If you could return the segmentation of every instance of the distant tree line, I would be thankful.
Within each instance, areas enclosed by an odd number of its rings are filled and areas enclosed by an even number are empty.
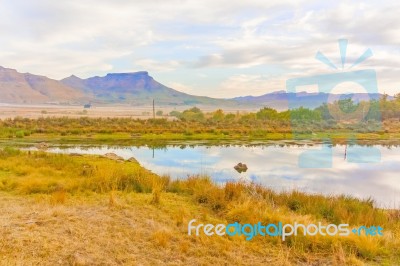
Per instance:
[[[265,107],[256,112],[240,113],[235,114],[229,113],[224,113],[223,110],[219,109],[211,113],[204,113],[197,107],[190,108],[182,112],[176,111],[172,111],[169,115],[177,118],[183,121],[193,121],[202,122],[209,120],[217,122],[238,120],[243,121],[261,120],[262,121],[291,121],[314,122],[334,120],[338,122],[371,121],[371,120],[378,121],[391,118],[400,118],[400,93],[393,98],[395,99],[389,101],[386,94],[379,100],[364,101],[356,102],[349,98],[342,99],[329,103],[325,103],[314,109],[302,107],[297,108],[280,112],[270,107]]]
[[[204,112],[196,106],[181,112],[175,111],[165,114],[158,110],[156,119],[114,118],[96,118],[82,117],[78,118],[60,117],[45,117],[34,119],[16,117],[18,118],[0,120],[0,137],[21,138],[36,134],[52,134],[64,136],[71,135],[80,135],[126,133],[130,133],[134,136],[145,134],[183,134],[189,136],[195,134],[213,134],[218,135],[263,137],[274,132],[283,134],[297,132],[307,134],[317,132],[357,132],[361,133],[376,132],[382,133],[389,132],[400,132],[400,95],[396,95],[392,101],[385,96],[378,100],[356,102],[351,99],[341,99],[331,103],[326,103],[314,109],[302,107],[281,112],[269,107],[265,107],[253,112],[238,111],[233,113],[227,113],[220,109],[212,112]]]

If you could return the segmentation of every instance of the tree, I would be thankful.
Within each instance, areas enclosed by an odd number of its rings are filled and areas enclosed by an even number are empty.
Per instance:
[[[285,110],[287,111],[283,111],[279,113],[278,114],[278,119],[282,121],[289,121],[291,117],[290,116],[291,113],[290,110]]]
[[[273,120],[277,119],[278,115],[278,112],[274,109],[267,107],[263,107],[265,108],[260,109],[256,114],[257,119],[262,120]]]
[[[227,121],[231,121],[235,120],[236,116],[235,114],[229,113],[231,114],[227,114],[225,117],[226,122]]]
[[[347,114],[352,113],[359,107],[359,104],[355,104],[351,98],[346,98],[348,99],[342,99],[338,101],[338,105],[341,111]]]
[[[196,107],[193,107],[193,108],[183,111],[183,112],[180,118],[183,120],[188,121],[203,121],[204,119],[204,115],[200,109]]]
[[[170,116],[178,118],[181,118],[182,114],[178,111],[174,110],[173,112],[172,110],[169,114]]]
[[[243,122],[248,122],[255,121],[256,119],[256,114],[254,113],[247,113],[249,114],[245,114],[240,117],[240,121]]]
[[[197,107],[193,107],[190,109],[184,111],[189,111],[195,113],[202,113],[202,111]]]
[[[381,119],[380,104],[378,100],[371,100],[370,102],[370,106],[368,112],[368,113],[365,118],[367,120],[373,120],[380,121]]]
[[[225,116],[222,110],[220,109],[219,109],[213,113],[213,115],[212,119],[215,121],[219,122],[223,120]]]
[[[320,121],[321,119],[321,115],[319,111],[313,110],[308,109],[308,108],[301,107],[296,109],[290,110],[291,120],[304,121]]]
[[[326,121],[327,120],[333,119],[333,116],[331,114],[327,103],[323,103],[323,104],[315,109],[315,111],[320,113],[321,118]]]

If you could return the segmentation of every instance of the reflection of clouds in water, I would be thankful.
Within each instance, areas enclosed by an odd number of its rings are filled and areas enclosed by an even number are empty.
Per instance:
[[[400,169],[399,147],[386,148],[381,146],[377,146],[382,154],[382,160],[377,163],[366,163],[362,164],[350,163],[344,160],[344,146],[333,146],[333,168],[315,169],[299,168],[298,159],[302,152],[320,148],[319,144],[311,147],[306,145],[303,146],[258,146],[254,147],[234,146],[221,147],[213,146],[209,147],[200,146],[183,149],[179,147],[170,147],[166,149],[154,151],[155,155],[153,159],[153,149],[144,147],[140,148],[135,147],[129,148],[95,148],[81,149],[77,148],[59,149],[53,149],[53,151],[67,153],[102,154],[113,152],[126,159],[134,157],[145,167],[158,174],[168,174],[174,178],[185,178],[189,175],[198,174],[209,175],[217,182],[223,182],[242,179],[248,181],[253,181],[278,190],[286,190],[297,189],[313,193],[336,194],[348,194],[362,198],[373,197],[378,202],[391,207],[395,206],[399,207],[400,199],[400,180],[397,176]],[[246,163],[249,168],[246,172],[239,174],[232,168],[239,162]]]

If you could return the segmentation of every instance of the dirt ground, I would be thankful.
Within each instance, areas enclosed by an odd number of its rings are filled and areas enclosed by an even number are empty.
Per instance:
[[[129,117],[142,119],[153,118],[153,111],[152,106],[96,106],[86,109],[81,106],[70,106],[48,105],[16,105],[0,104],[0,119],[3,119],[19,117],[29,118],[52,117],[62,117],[66,116],[71,117],[80,117],[84,116],[93,117]],[[168,107],[157,107],[156,105],[155,111],[162,111],[164,116],[155,116],[158,117],[169,117],[167,116],[172,110],[182,111],[191,107],[190,106]],[[218,107],[198,106],[204,112],[210,112],[215,111]],[[252,110],[242,109],[238,110],[234,109],[223,109],[227,113],[235,113],[238,111],[243,112],[250,111],[255,111],[256,109]]]

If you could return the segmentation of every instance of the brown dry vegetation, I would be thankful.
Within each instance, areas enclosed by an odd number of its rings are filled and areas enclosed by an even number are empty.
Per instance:
[[[155,175],[133,162],[120,162],[96,156],[79,156],[57,155],[40,152],[28,153],[9,148],[0,150],[0,209],[2,213],[0,221],[0,260],[6,265],[203,265],[362,265],[395,265],[400,263],[400,224],[398,211],[381,210],[374,207],[372,201],[364,201],[344,196],[329,197],[320,195],[309,195],[299,192],[278,193],[254,184],[228,183],[223,186],[216,185],[206,177],[193,177],[186,180],[172,181],[168,178]],[[353,226],[362,225],[381,225],[385,231],[385,237],[290,237],[284,242],[274,237],[257,237],[247,242],[244,237],[187,236],[187,224],[192,219],[197,219],[199,223],[228,223],[237,221],[241,223],[272,222],[335,223],[346,222]]]

